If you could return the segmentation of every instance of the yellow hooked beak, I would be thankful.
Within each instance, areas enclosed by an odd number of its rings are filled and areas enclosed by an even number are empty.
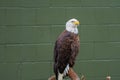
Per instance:
[[[74,23],[75,25],[79,25],[81,23],[79,21],[75,21]]]

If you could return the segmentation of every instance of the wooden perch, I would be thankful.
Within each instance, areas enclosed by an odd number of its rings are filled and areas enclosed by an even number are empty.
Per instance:
[[[72,68],[70,68],[67,75],[69,76],[71,80],[86,80],[85,76],[83,74],[80,79],[77,74],[76,74]],[[53,76],[52,76],[47,80],[56,80],[56,78],[54,74]],[[106,80],[111,80],[111,78],[112,77],[108,76],[107,75]]]
[[[70,68],[68,74],[68,75],[71,79],[72,80],[80,80],[80,79],[77,74],[76,74],[72,68]]]

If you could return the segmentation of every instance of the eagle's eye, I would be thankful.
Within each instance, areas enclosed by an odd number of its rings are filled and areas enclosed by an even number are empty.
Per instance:
[[[73,23],[75,21],[70,21]]]
[[[74,21],[70,21],[73,23],[74,23]]]

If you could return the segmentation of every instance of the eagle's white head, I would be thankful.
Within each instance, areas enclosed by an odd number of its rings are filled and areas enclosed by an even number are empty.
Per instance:
[[[66,30],[73,33],[78,34],[78,30],[77,27],[80,23],[78,20],[73,18],[73,19],[68,20],[66,23]]]

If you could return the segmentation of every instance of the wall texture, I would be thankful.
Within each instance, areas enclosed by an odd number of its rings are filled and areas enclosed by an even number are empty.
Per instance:
[[[120,0],[0,0],[0,80],[47,80],[49,76],[53,74],[52,62],[53,58],[53,51],[54,43],[58,35],[64,30],[66,21],[71,18],[76,18],[81,21],[81,26],[78,27],[80,36],[81,44],[80,53],[77,58],[75,67],[74,67],[76,71],[79,75],[80,77],[83,73],[86,76],[87,80],[105,80],[106,75],[110,75],[112,78],[112,80],[120,80]]]

